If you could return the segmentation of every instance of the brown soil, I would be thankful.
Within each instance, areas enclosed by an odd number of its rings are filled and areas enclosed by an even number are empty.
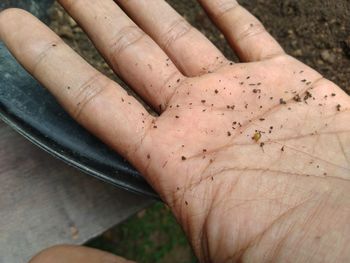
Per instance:
[[[334,81],[350,94],[350,0],[327,0],[323,1],[313,0],[241,0],[240,2],[263,22],[269,32],[276,37],[288,53],[296,57],[321,72],[325,77]],[[114,77],[112,72],[100,57],[77,25],[63,13],[61,9],[56,6],[51,11],[51,16],[54,20],[50,26],[57,32],[87,59],[99,69],[111,77]],[[195,26],[203,32],[216,44],[221,48],[228,57],[235,59],[234,54],[227,45],[222,35],[215,28],[195,0],[167,0]]]

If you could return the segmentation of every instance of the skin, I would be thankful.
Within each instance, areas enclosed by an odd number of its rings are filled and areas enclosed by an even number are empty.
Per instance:
[[[55,34],[26,12],[14,9],[0,13],[0,37],[21,64],[55,95],[62,105],[74,118],[130,161],[144,176],[169,206],[186,233],[200,262],[350,262],[350,127],[350,98],[337,86],[309,67],[286,54],[276,41],[266,32],[260,22],[234,0],[198,0],[241,59],[241,63],[235,64],[229,61],[200,33],[189,25],[162,0],[107,0],[103,1],[83,0],[59,0],[63,6],[85,30],[112,68],[160,114],[156,117],[149,115],[143,107],[116,84],[95,70],[60,40]]]

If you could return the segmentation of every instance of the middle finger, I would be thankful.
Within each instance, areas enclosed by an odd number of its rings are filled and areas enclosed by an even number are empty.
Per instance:
[[[215,45],[200,32],[192,26],[164,0],[115,0],[138,25],[154,39],[173,60],[182,72],[188,76],[192,77],[201,75],[219,68],[223,65],[229,63]]]
[[[156,109],[160,110],[165,108],[168,100],[172,96],[174,91],[179,83],[184,77],[161,48],[130,19],[124,13],[112,0],[97,1],[91,0],[59,0],[60,3],[84,29],[104,57],[116,73],[122,77],[139,95]]]

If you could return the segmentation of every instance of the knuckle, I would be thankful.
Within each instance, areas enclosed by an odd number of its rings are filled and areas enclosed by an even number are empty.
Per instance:
[[[223,0],[217,5],[217,9],[215,10],[213,15],[218,19],[219,19],[229,13],[231,13],[235,11],[240,5],[236,2],[238,1],[227,0]]]
[[[35,58],[31,68],[31,72],[35,75],[35,74],[37,70],[45,59],[47,58],[53,49],[54,48],[58,47],[58,46],[63,44],[63,42],[60,38],[56,38],[54,39],[53,39],[44,44],[40,51],[37,51],[37,45],[34,43],[28,43],[28,50],[32,52],[33,55],[34,53]],[[37,53],[36,55],[35,53],[36,51]]]
[[[136,26],[132,25],[131,26],[127,26],[118,31],[118,33],[112,38],[111,43],[111,57],[118,57],[121,52],[122,52],[129,47],[135,44],[146,36],[144,32]]]
[[[166,49],[178,40],[189,32],[190,32],[193,27],[184,19],[182,18],[177,20],[176,20],[171,23],[163,35],[163,36],[160,42],[161,42],[164,48]]]
[[[75,104],[73,108],[73,112],[72,114],[74,118],[78,120],[85,110],[89,104],[104,92],[107,90],[110,84],[110,81],[103,76],[99,72],[91,77],[82,85],[78,88],[77,92],[74,97],[74,102]]]
[[[237,41],[240,41],[266,33],[266,30],[262,23],[256,21],[253,23],[249,23],[242,26],[242,31],[238,34],[237,39]]]

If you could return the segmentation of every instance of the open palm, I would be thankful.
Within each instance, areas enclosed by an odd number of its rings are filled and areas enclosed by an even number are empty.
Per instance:
[[[326,235],[330,226],[329,217],[346,222],[350,216],[341,214],[343,210],[333,208],[335,200],[341,199],[341,207],[349,207],[349,192],[334,193],[334,189],[349,188],[350,170],[350,112],[350,98],[334,84],[326,80],[317,72],[284,53],[282,49],[255,18],[233,0],[199,1],[223,32],[243,63],[236,64],[227,60],[204,36],[192,27],[162,0],[108,0],[104,1],[60,0],[60,2],[85,30],[111,66],[132,88],[160,114],[156,117],[150,115],[137,100],[130,96],[116,84],[98,72],[85,62],[48,29],[28,14],[18,10],[10,10],[0,14],[0,37],[23,65],[52,92],[73,117],[133,163],[160,194],[183,226],[199,258],[208,262],[231,262],[240,258],[259,259],[263,253],[266,261],[281,258],[301,249],[301,239],[314,238],[323,223],[321,235]],[[293,229],[307,225],[306,231]],[[332,207],[321,211],[319,206]],[[306,256],[301,253],[300,261]],[[290,238],[284,238],[291,232]]]

